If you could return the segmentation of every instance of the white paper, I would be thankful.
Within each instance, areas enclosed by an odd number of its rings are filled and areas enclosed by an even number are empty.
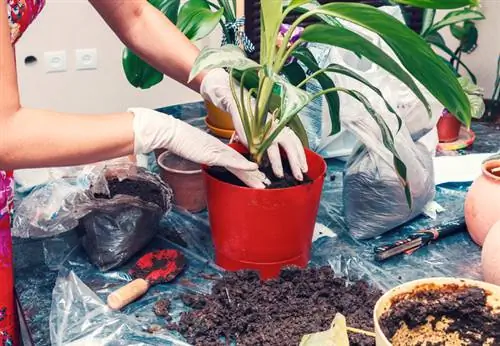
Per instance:
[[[446,156],[434,157],[434,169],[435,185],[453,182],[471,182],[473,181],[482,174],[481,167],[484,160],[493,155],[492,153],[487,153],[485,154],[472,154],[460,156]]]

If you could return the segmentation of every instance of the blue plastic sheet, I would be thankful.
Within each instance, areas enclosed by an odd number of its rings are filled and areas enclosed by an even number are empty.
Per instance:
[[[199,275],[204,274],[216,275],[222,272],[213,262],[213,249],[206,212],[193,215],[176,209],[162,220],[162,234],[125,266],[118,271],[102,273],[92,266],[79,246],[74,247],[62,262],[60,252],[54,251],[55,257],[50,257],[52,252],[48,250],[46,260],[60,270],[54,291],[50,320],[51,339],[54,345],[76,345],[80,344],[111,345],[134,345],[183,344],[182,337],[165,329],[166,321],[153,313],[152,307],[159,298],[168,298],[173,300],[172,314],[174,321],[185,308],[178,298],[182,292],[193,292],[208,293],[213,282]],[[354,279],[364,278],[383,289],[387,289],[403,282],[431,276],[458,276],[480,279],[480,252],[478,247],[471,242],[466,232],[460,233],[438,241],[408,256],[401,256],[379,264],[373,259],[373,248],[377,245],[393,241],[417,230],[451,220],[463,214],[463,203],[468,184],[437,188],[436,201],[447,210],[433,220],[421,217],[388,234],[370,241],[360,241],[352,238],[346,229],[342,214],[342,176],[343,162],[330,161],[317,222],[330,229],[333,236],[319,238],[313,245],[311,265],[331,265],[339,275]],[[185,272],[173,283],[152,287],[144,297],[126,307],[123,312],[112,312],[105,305],[107,295],[130,280],[127,271],[139,256],[155,248],[181,248],[188,260],[188,266]],[[151,334],[146,330],[156,325],[156,333]]]

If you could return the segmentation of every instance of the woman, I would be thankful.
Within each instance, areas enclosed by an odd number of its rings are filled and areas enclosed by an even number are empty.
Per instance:
[[[0,208],[0,340],[2,345],[18,344],[15,319],[11,249],[9,225],[12,206],[12,173],[7,171],[24,168],[76,165],[100,161],[132,154],[148,153],[157,148],[164,148],[195,162],[226,167],[251,187],[262,188],[267,180],[255,163],[249,162],[236,152],[213,137],[180,121],[148,109],[132,108],[123,113],[100,115],[73,115],[35,109],[24,108],[20,104],[15,65],[14,44],[43,8],[45,0],[4,0],[7,4],[7,11],[0,10],[0,171]],[[205,98],[232,115],[239,137],[245,142],[241,123],[229,89],[228,75],[222,70],[214,70],[207,74],[201,74],[190,83],[186,83],[193,63],[199,51],[164,15],[145,0],[91,0],[92,4],[124,43],[146,61],[160,71],[200,93]],[[268,153],[276,175],[283,176],[278,146],[282,147],[286,152],[296,178],[300,180],[307,169],[304,152],[297,137],[287,129],[278,138]]]

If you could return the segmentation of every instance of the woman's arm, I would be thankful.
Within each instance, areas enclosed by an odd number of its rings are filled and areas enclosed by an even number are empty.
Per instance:
[[[159,71],[198,92],[200,91],[200,86],[205,74],[201,74],[188,85],[188,78],[193,64],[199,53],[199,49],[181,33],[173,23],[163,14],[145,0],[89,0],[96,9],[125,45]]]
[[[96,116],[92,115],[72,115],[40,110],[26,109],[21,107],[19,98],[14,51],[10,41],[10,32],[6,12],[3,8],[0,12],[0,168],[5,170],[34,167],[69,165],[89,163],[126,155],[133,153],[134,140],[133,129],[133,114],[129,113]]]

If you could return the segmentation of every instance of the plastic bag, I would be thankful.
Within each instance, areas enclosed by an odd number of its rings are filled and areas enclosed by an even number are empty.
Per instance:
[[[86,200],[78,206],[76,213],[83,216],[80,222],[84,232],[82,239],[83,246],[93,263],[102,271],[106,271],[121,265],[151,241],[154,236],[158,233],[160,221],[163,215],[171,210],[173,191],[155,174],[151,173],[145,169],[131,164],[109,165],[90,182],[90,188],[85,192]]]
[[[388,102],[405,122],[408,130],[414,140],[418,140],[431,131],[435,131],[435,126],[443,107],[418,81],[414,81],[430,105],[432,117],[429,117],[424,105],[405,84],[380,67],[364,57],[360,58],[350,51],[332,46],[316,44],[310,44],[308,47],[316,58],[321,69],[332,63],[335,63],[346,67],[358,73],[380,90]],[[332,126],[327,102],[322,98],[318,98],[312,102],[301,112],[300,116],[309,138],[311,148],[326,158],[336,158],[345,161],[352,153],[357,142],[356,137],[343,126],[340,132],[334,135],[330,134]],[[363,84],[351,78],[333,73],[327,73],[336,86],[362,91],[372,104],[384,106],[383,101],[377,94]],[[366,29],[346,21],[341,21],[344,26],[368,39],[398,62],[397,57],[387,44],[377,35]],[[340,118],[342,123],[355,113],[364,111],[358,101],[345,94],[340,93]],[[404,23],[404,19],[399,6],[386,6],[378,8]],[[312,93],[319,91],[321,87],[316,80],[312,80],[306,84],[308,91]],[[433,140],[427,145],[433,149],[437,143],[437,135],[433,135],[426,140]],[[318,113],[323,116],[318,117]]]

